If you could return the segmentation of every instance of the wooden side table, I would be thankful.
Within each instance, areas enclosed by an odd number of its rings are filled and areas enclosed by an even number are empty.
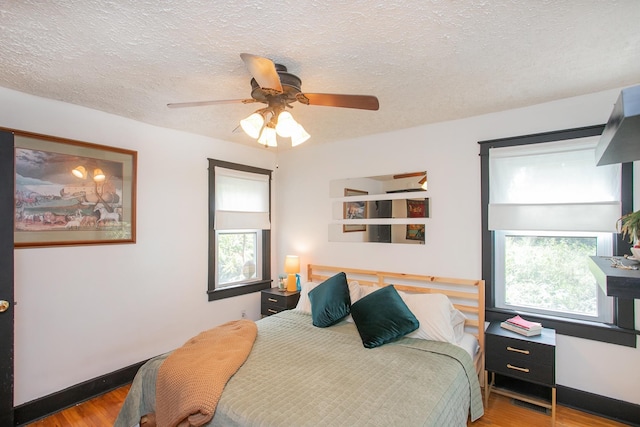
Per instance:
[[[292,309],[297,305],[300,295],[300,291],[289,292],[291,291],[283,291],[277,288],[269,288],[261,291],[261,313],[263,317],[272,315],[282,311]]]
[[[485,333],[486,353],[485,390],[485,405],[488,405],[489,396],[492,391],[496,393],[546,408],[551,410],[551,425],[555,426],[556,410],[555,355],[555,329],[543,328],[542,334],[529,337],[501,328],[500,322],[491,322]],[[547,399],[529,394],[527,384],[534,384],[551,389],[551,398]],[[499,387],[495,386],[495,377],[496,373],[515,380],[513,386]],[[489,372],[491,372],[491,381],[489,381]]]

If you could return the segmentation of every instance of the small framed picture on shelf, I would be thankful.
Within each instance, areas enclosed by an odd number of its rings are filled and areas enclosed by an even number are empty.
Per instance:
[[[429,218],[429,198],[424,199],[407,199],[407,218]]]
[[[344,202],[343,207],[343,218],[352,220],[357,219],[367,219],[367,201],[354,201],[352,202]],[[343,232],[347,232],[366,231],[366,224],[343,224]],[[358,196],[367,195],[369,192],[354,189],[344,188],[344,197],[353,196]]]
[[[424,241],[425,237],[425,224],[408,224],[406,227],[406,239],[411,240]]]

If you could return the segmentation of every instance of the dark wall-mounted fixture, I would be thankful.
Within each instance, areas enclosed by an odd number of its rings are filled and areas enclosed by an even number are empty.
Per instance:
[[[596,162],[598,166],[619,163],[623,163],[640,160],[640,85],[622,90],[603,132],[596,148]]]

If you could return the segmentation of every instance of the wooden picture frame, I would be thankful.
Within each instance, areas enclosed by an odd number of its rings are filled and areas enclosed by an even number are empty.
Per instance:
[[[343,219],[367,219],[367,201],[355,201],[353,202],[343,202]],[[366,231],[366,224],[343,224],[343,232],[351,232]],[[367,195],[367,191],[345,188],[344,193],[344,197]]]
[[[425,238],[425,224],[408,224],[406,227],[406,237],[405,235],[406,240],[415,240],[424,242]]]
[[[407,218],[429,218],[429,198],[423,199],[415,199],[417,200],[408,199],[406,200],[407,204]]]
[[[14,247],[18,248],[107,244],[135,243],[136,233],[136,182],[137,152],[124,149],[13,130],[15,151]]]
[[[429,218],[429,198],[413,200],[409,199],[406,200],[407,206],[407,218]],[[425,238],[425,224],[408,224],[406,227],[406,233],[405,240],[415,240],[424,242]]]

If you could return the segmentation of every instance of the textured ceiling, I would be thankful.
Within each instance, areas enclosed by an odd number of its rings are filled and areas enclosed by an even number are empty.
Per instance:
[[[381,107],[376,112],[296,104],[291,112],[313,137],[305,144],[333,141],[503,110],[640,83],[640,1],[560,0],[439,0],[351,1],[291,0],[216,1],[208,0],[56,0],[13,0],[0,3],[0,86],[92,108],[148,123],[241,143],[257,144],[236,127],[239,121],[263,104],[233,104],[168,110],[168,102],[237,99],[250,97],[250,76],[238,54],[245,52],[268,57],[302,79],[302,92],[376,95]],[[290,141],[280,140],[280,147],[287,148]]]

